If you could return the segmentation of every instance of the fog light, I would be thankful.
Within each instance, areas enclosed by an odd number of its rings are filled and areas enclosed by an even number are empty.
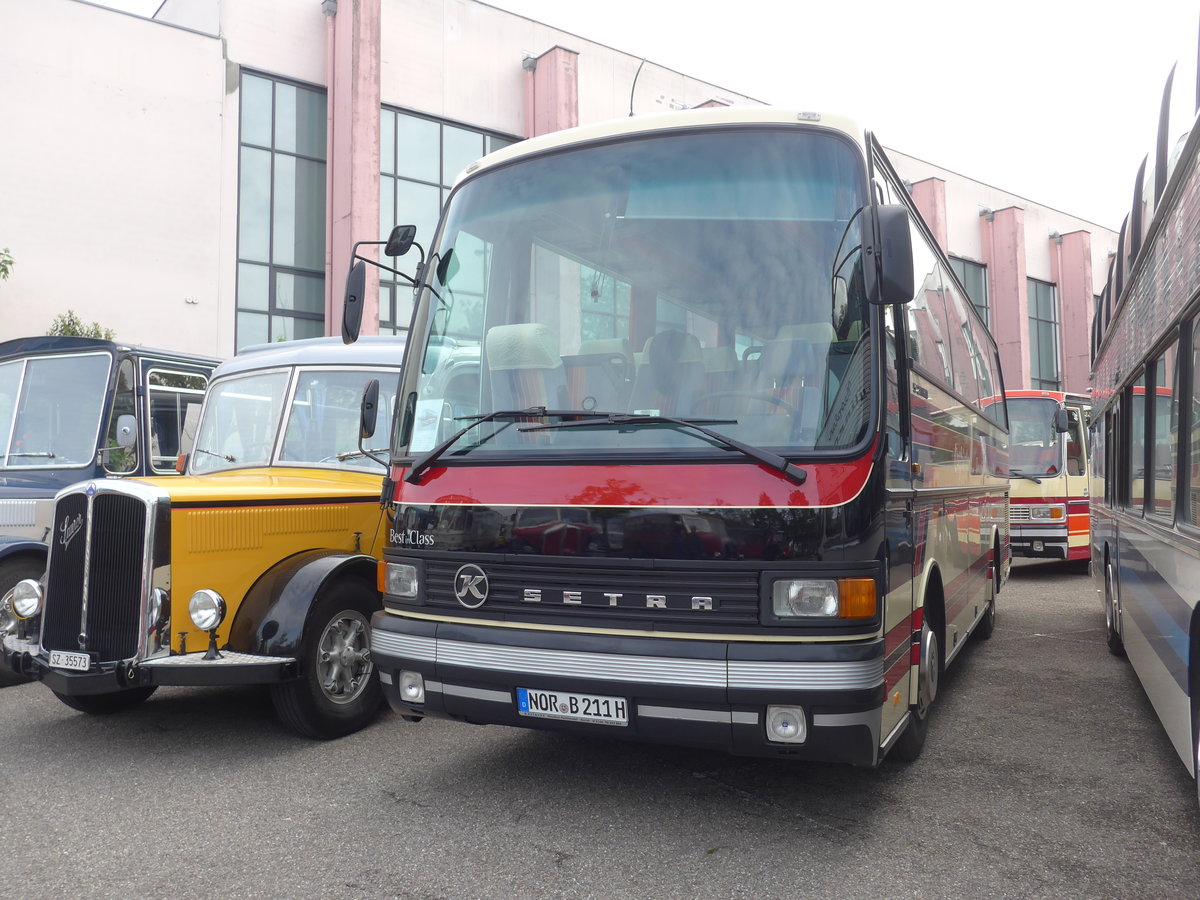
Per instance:
[[[222,597],[216,591],[205,589],[194,592],[189,601],[189,615],[196,627],[204,631],[210,631],[218,627],[224,619],[226,612],[226,604]]]
[[[10,607],[14,615],[21,619],[28,619],[37,614],[42,609],[43,595],[42,587],[39,581],[32,579],[23,579],[13,587],[10,596]]]
[[[766,716],[766,728],[768,740],[773,742],[792,743],[803,743],[806,739],[806,721],[803,709],[799,707],[783,706],[768,706]]]
[[[423,677],[420,673],[408,671],[401,671],[398,682],[399,692],[402,700],[407,703],[420,704],[424,703],[425,697],[425,691]]]
[[[1043,541],[1039,540],[1033,540],[1033,548],[1034,552],[1042,552],[1044,549],[1044,545]]]

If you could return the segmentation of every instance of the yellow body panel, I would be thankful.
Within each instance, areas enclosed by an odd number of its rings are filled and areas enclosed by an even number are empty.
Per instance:
[[[378,501],[382,483],[381,475],[365,472],[303,468],[291,470],[276,467],[205,475],[143,480],[171,494],[171,648],[176,653],[185,649],[193,652],[207,647],[208,635],[193,627],[188,611],[189,598],[199,589],[213,589],[226,600],[227,614],[217,633],[218,645],[223,647],[242,601],[253,584],[280,561],[307,550],[320,549],[367,553],[379,559],[387,525]]]

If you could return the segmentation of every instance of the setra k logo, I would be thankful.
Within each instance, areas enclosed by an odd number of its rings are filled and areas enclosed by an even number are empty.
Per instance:
[[[454,580],[454,594],[462,606],[469,609],[477,608],[485,602],[488,596],[489,586],[487,577],[481,568],[473,564],[467,564],[457,570]]]

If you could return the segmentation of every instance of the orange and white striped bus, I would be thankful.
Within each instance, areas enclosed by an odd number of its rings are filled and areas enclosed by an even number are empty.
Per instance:
[[[1090,412],[1090,400],[1086,395],[1044,390],[1014,390],[1006,392],[1011,427],[1010,450],[1010,525],[1011,545],[1014,556],[1067,560],[1085,560],[1089,558],[1089,492],[1087,426]]]

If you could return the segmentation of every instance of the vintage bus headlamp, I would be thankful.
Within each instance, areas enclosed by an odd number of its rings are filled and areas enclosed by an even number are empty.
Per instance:
[[[43,600],[43,590],[40,582],[34,579],[22,579],[12,589],[9,602],[11,610],[15,616],[21,619],[29,619],[41,611]]]
[[[1060,521],[1065,519],[1065,507],[1061,505],[1035,505],[1030,507],[1030,518],[1034,520],[1039,520]]]
[[[398,687],[401,699],[405,702],[416,704],[424,703],[425,697],[425,691],[423,677],[420,673],[409,671],[401,671],[398,680]]]
[[[769,741],[783,743],[802,743],[806,740],[807,732],[805,713],[802,708],[789,706],[768,706],[765,719],[767,737]]]
[[[419,592],[419,580],[417,567],[413,565],[389,562],[383,565],[381,591],[385,594],[407,599],[415,599]]]
[[[147,626],[152,629],[157,627],[161,623],[164,610],[168,607],[169,601],[167,593],[163,588],[155,588],[151,591],[150,595],[147,613]]]
[[[226,612],[226,604],[222,597],[216,591],[205,589],[195,591],[189,601],[189,614],[192,621],[197,628],[203,631],[210,631],[218,627],[224,619]]]
[[[832,579],[782,579],[775,581],[772,589],[774,614],[782,618],[805,617],[837,617],[839,609],[839,595],[837,581]]]

